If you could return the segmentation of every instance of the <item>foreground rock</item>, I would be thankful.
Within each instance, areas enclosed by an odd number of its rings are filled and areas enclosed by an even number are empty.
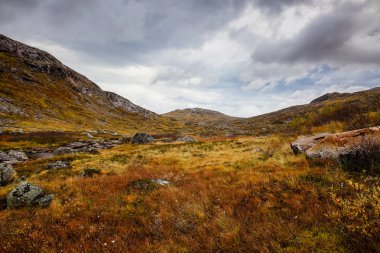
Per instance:
[[[334,134],[322,134],[310,137],[303,138],[303,137],[291,143],[291,147],[294,153],[294,154],[305,153],[307,158],[317,160],[336,160],[342,163],[347,163],[354,167],[362,166],[362,169],[379,165],[377,165],[380,154],[380,127],[371,127],[373,128],[368,128]],[[352,163],[356,163],[357,165],[353,166]]]
[[[136,133],[132,138],[131,143],[134,144],[148,144],[155,141],[155,139],[150,135],[146,133],[142,132],[138,133]]]
[[[185,142],[188,143],[197,142],[197,140],[192,137],[188,136],[184,136],[184,137],[179,138],[175,141],[181,142]]]
[[[45,208],[49,206],[54,197],[54,194],[49,195],[45,195],[42,189],[35,185],[26,182],[22,182],[13,190],[8,194],[7,199],[7,208],[15,208],[36,207],[40,207]]]
[[[13,169],[12,165],[3,163],[0,163],[0,186],[3,186],[8,184],[11,182],[12,182],[16,175],[16,171]]]

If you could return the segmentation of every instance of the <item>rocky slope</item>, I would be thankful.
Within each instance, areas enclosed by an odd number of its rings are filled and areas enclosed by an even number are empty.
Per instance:
[[[63,130],[108,129],[129,132],[137,130],[149,130],[155,132],[161,132],[167,129],[175,129],[176,125],[170,120],[134,104],[130,101],[114,93],[104,91],[89,79],[66,66],[47,52],[34,48],[13,40],[0,34],[0,127],[11,128],[19,127],[32,130],[45,129]]]

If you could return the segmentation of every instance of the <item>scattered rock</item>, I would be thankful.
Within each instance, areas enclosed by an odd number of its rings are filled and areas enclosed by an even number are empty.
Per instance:
[[[85,169],[80,172],[80,176],[85,177],[94,177],[92,176],[97,175],[101,174],[101,170],[96,168],[88,168],[86,169]]]
[[[4,152],[0,150],[0,162],[3,162],[11,160],[10,159],[10,157]]]
[[[60,147],[54,150],[54,154],[59,155],[73,153],[75,152],[74,149],[73,149],[69,147]]]
[[[36,206],[45,208],[48,207],[54,196],[55,195],[44,195],[43,190],[39,187],[35,185],[31,184],[27,182],[22,182],[13,190],[8,194],[7,199],[7,208],[12,208],[36,207]]]
[[[88,145],[88,143],[84,142],[74,142],[67,145],[67,146],[73,149],[75,149],[82,148]]]
[[[0,186],[3,186],[8,184],[11,182],[12,182],[16,175],[16,171],[13,169],[12,165],[3,163],[0,163]]]
[[[184,136],[184,137],[179,138],[175,141],[181,142],[185,142],[188,143],[197,142],[197,140],[192,137],[188,136]]]
[[[138,133],[136,133],[132,138],[131,143],[134,144],[148,144],[155,141],[155,139],[150,135],[146,133],[142,132]]]
[[[127,192],[132,193],[130,192],[138,191],[142,191],[149,192],[155,190],[157,187],[167,185],[169,184],[169,181],[161,179],[137,179],[137,180],[130,182],[127,186]]]
[[[28,160],[28,158],[26,154],[25,153],[25,152],[20,151],[16,151],[12,150],[8,152],[8,156],[10,157],[10,160],[18,161],[19,162],[23,161]]]
[[[168,185],[170,182],[166,180],[160,179],[153,179],[152,181],[157,184],[160,185]]]
[[[48,165],[48,169],[51,170],[66,168],[69,168],[70,166],[70,162],[68,161],[64,161],[58,160],[60,161],[57,161],[53,163],[49,163]]]

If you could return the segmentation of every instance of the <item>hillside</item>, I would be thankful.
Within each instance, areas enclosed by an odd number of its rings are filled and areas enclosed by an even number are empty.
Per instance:
[[[351,93],[340,93],[326,94],[318,98],[314,99],[311,103],[302,105],[294,106],[270,113],[246,119],[240,119],[233,122],[240,127],[241,131],[257,134],[278,133],[305,134],[321,132],[336,132],[380,125],[380,88],[373,88],[373,89]]]
[[[380,88],[374,88],[369,90],[352,93],[340,93],[336,92],[326,94],[313,100],[308,104],[294,106],[286,108],[273,112],[249,118],[240,118],[228,116],[218,112],[199,108],[172,111],[163,115],[171,118],[183,123],[186,127],[187,131],[205,136],[213,136],[221,135],[225,136],[244,135],[263,135],[276,133],[281,134],[306,134],[322,132],[336,132],[380,125]]]
[[[130,101],[114,93],[105,91],[84,76],[67,67],[47,52],[31,47],[0,35],[0,126],[6,129],[19,128],[26,130],[71,130],[106,129],[124,132],[133,132],[139,130],[143,130],[155,132],[165,132],[170,126],[171,130],[176,129],[176,124],[171,120],[136,105]]]

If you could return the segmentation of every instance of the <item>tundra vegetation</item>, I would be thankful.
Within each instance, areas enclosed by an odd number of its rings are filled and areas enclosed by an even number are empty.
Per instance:
[[[179,142],[169,143],[157,141],[153,144],[137,145],[126,143],[111,149],[101,150],[99,154],[66,154],[14,164],[19,177],[25,176],[28,182],[39,186],[47,193],[55,196],[48,209],[35,208],[5,209],[0,211],[0,225],[1,252],[12,252],[16,249],[20,252],[58,252],[62,251],[87,252],[206,252],[312,252],[380,252],[380,181],[376,173],[352,171],[338,164],[330,162],[310,163],[303,154],[294,156],[288,144],[295,138],[275,135],[265,137],[210,138],[188,143]],[[20,183],[16,181],[0,188],[1,204],[9,192]],[[49,170],[47,165],[57,161],[70,161],[70,167],[59,169]],[[6,143],[10,149],[12,142]],[[37,136],[33,141],[39,143]]]

